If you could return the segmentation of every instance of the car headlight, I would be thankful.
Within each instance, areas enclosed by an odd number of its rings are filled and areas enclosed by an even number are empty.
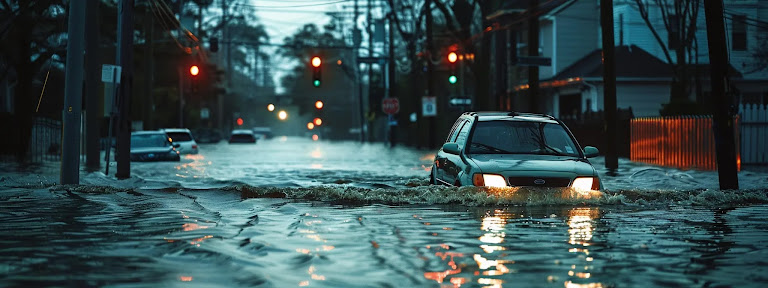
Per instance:
[[[592,190],[599,190],[599,180],[593,177],[577,177],[573,182],[570,187],[577,191],[584,192]]]
[[[473,184],[476,186],[500,187],[508,187],[505,179],[503,176],[495,174],[486,174],[478,173],[473,175]]]

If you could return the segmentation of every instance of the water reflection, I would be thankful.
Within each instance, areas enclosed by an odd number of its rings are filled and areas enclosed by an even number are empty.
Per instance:
[[[579,255],[578,259],[583,260],[585,265],[572,265],[567,275],[572,279],[565,282],[565,287],[571,287],[592,288],[603,287],[602,283],[592,282],[588,282],[592,275],[590,271],[592,268],[591,263],[594,259],[590,255],[590,251],[587,247],[591,246],[595,228],[595,221],[599,216],[599,210],[596,208],[573,208],[568,213],[568,228],[569,237],[568,244],[574,245],[567,251]]]

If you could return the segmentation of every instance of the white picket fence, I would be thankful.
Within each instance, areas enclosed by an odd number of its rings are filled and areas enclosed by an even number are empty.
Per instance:
[[[741,137],[740,136],[741,160],[741,164],[768,164],[768,106],[757,104],[743,104],[739,106],[740,116],[739,121]]]

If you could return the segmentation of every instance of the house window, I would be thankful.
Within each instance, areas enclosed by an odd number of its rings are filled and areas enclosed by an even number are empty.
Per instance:
[[[747,38],[746,19],[746,15],[733,15],[732,18],[732,34],[731,32],[732,50],[735,51],[746,51],[747,47]]]
[[[668,48],[672,50],[679,48],[680,40],[680,24],[679,17],[673,14],[668,16]]]

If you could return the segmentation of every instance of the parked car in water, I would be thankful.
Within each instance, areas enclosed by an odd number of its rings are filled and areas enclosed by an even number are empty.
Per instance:
[[[130,161],[180,161],[180,153],[176,148],[180,144],[172,144],[171,139],[164,131],[140,131],[131,133],[131,138]]]
[[[171,139],[174,144],[179,144],[180,146],[176,149],[182,154],[198,154],[198,145],[189,129],[183,128],[167,128],[162,131],[166,132]]]
[[[255,136],[259,139],[271,139],[273,136],[272,129],[269,127],[253,127],[252,130]]]
[[[590,163],[587,158],[598,156],[599,152],[595,147],[587,146],[582,150],[572,134],[563,122],[549,115],[508,112],[466,112],[458,118],[441,149],[436,154],[430,177],[430,183],[454,186],[462,186],[466,185],[500,187],[520,187],[524,186],[543,187],[569,187],[582,191],[602,189],[602,184],[596,169]]]
[[[237,130],[233,130],[231,134],[229,139],[229,143],[256,143],[257,139],[254,134],[252,130],[240,129],[235,129]]]

